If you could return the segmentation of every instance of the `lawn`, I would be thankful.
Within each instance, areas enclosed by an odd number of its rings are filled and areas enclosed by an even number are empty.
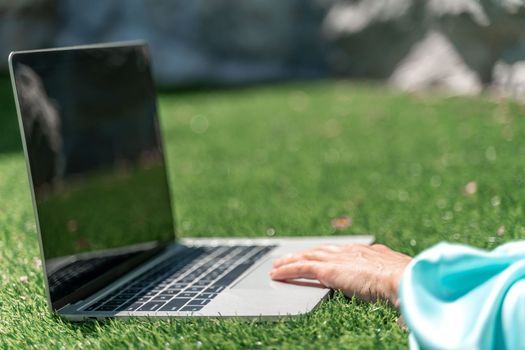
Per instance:
[[[178,236],[250,236],[327,235],[373,233],[377,241],[413,255],[439,241],[462,242],[489,249],[503,242],[525,237],[523,206],[525,198],[525,108],[512,102],[487,98],[447,98],[425,95],[400,94],[376,84],[341,82],[295,83],[222,91],[162,92],[159,102],[176,211]],[[368,304],[344,298],[338,293],[309,315],[271,323],[230,320],[113,320],[80,324],[69,323],[47,312],[35,227],[9,82],[2,77],[0,87],[0,348],[203,348],[298,348],[302,349],[335,348],[407,348],[407,333],[397,325],[398,313],[382,303]],[[331,220],[342,215],[352,216],[353,223],[349,228],[337,230],[331,226]]]

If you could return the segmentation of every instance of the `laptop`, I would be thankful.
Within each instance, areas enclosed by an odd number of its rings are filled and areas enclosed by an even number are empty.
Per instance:
[[[156,104],[156,96],[151,71],[151,60],[146,44],[141,42],[122,43],[14,52],[9,57],[9,64],[32,195],[33,205],[39,238],[49,307],[51,311],[72,321],[113,317],[237,317],[270,318],[303,314],[313,310],[330,291],[314,281],[301,280],[282,282],[272,281],[269,277],[272,261],[279,256],[323,244],[372,243],[372,236],[303,237],[289,238],[224,238],[176,239],[173,207]]]

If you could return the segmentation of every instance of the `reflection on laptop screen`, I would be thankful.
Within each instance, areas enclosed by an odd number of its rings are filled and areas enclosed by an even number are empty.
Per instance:
[[[35,197],[51,302],[55,309],[95,291],[138,264],[174,239],[173,221],[156,111],[156,104],[147,51],[143,45],[89,48],[21,53],[12,55],[12,64]]]

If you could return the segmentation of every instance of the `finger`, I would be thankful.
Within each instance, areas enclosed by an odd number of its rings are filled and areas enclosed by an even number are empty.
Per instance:
[[[374,244],[370,246],[371,249],[380,252],[390,252],[391,250],[390,248],[385,245],[381,244]]]
[[[313,279],[318,279],[320,272],[322,266],[320,262],[312,261],[301,261],[281,266],[271,271],[270,275],[272,279],[277,280],[286,280],[302,278]]]
[[[311,250],[316,251],[324,251],[330,253],[338,253],[344,250],[343,246],[337,245],[320,245],[315,247]]]
[[[327,261],[334,258],[333,255],[324,251],[311,250],[292,254],[278,259],[273,262],[273,267],[276,268],[287,264],[294,263],[300,261],[306,260],[315,261]]]
[[[355,243],[357,244],[351,244],[343,246],[342,247],[342,252],[347,253],[351,253],[362,252],[370,248],[370,246],[369,245],[359,244]]]

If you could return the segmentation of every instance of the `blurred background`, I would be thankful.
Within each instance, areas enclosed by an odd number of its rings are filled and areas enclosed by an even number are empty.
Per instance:
[[[477,94],[485,90],[525,101],[525,6],[522,0],[255,0],[100,0],[84,1],[62,0],[0,0],[0,57],[0,71],[7,71],[7,58],[9,51],[135,39],[143,39],[149,42],[152,52],[156,79],[159,84],[178,87],[213,86],[226,86],[274,81],[338,77],[383,80],[403,90],[439,89],[451,94]]]

